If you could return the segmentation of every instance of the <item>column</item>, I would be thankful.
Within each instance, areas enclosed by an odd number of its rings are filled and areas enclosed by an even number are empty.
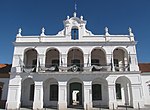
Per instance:
[[[116,95],[115,84],[108,84],[109,98],[109,109],[114,109],[112,108],[116,109],[117,107]]]
[[[21,80],[20,76],[16,76],[16,77],[12,75],[11,74],[9,84],[8,95],[6,105],[6,109],[10,110],[8,109],[12,109],[16,110],[20,108],[20,104],[21,94]]]
[[[130,54],[131,61],[130,64],[130,71],[139,71],[138,63],[136,54]]]
[[[129,56],[126,55],[124,59],[124,66],[127,67],[127,68],[126,67],[124,71],[128,71],[128,67],[126,66],[128,66],[129,60],[127,57]]]
[[[83,93],[84,97],[84,109],[87,110],[92,110],[92,81],[83,81],[84,87],[84,95]]]
[[[58,92],[59,93],[58,96],[59,97],[58,100],[58,110],[67,110],[67,82],[58,82],[59,89]]]
[[[68,67],[67,66],[67,54],[63,53],[60,55],[60,66]]]
[[[139,105],[141,109],[142,108],[144,107],[144,101],[143,97],[142,86],[139,84],[133,84],[131,85],[132,91],[132,93],[133,97],[132,95],[133,99],[133,108],[138,108]]]
[[[90,66],[91,64],[91,58],[90,54],[84,54],[84,67]]]
[[[45,67],[45,55],[43,54],[39,54],[38,57],[38,62],[37,63],[38,67]],[[41,68],[38,68],[38,72],[40,69]]]
[[[111,64],[110,65],[110,67],[106,70],[109,71],[110,71],[114,68],[112,58],[112,54],[107,54],[106,57],[107,65]]]
[[[43,109],[43,82],[39,82],[35,81],[35,87],[34,92],[34,96],[33,109],[35,110],[39,109]]]

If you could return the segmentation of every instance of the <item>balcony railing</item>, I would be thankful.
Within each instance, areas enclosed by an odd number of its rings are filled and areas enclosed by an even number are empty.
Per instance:
[[[43,65],[39,65],[38,68],[36,65],[26,66],[21,67],[22,72],[30,73],[31,72],[90,72],[101,71],[99,72],[104,71],[129,71],[130,67],[130,65],[122,66],[124,65],[114,65],[114,67],[111,63],[106,65],[102,65],[88,64],[87,66],[87,63],[85,67],[84,64],[72,64],[64,65],[64,64],[60,66],[56,64]]]

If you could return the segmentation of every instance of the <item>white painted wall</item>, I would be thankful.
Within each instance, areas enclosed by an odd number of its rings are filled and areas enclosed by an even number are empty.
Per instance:
[[[150,105],[150,86],[149,88],[150,84],[150,73],[146,72],[147,73],[142,73],[141,77],[142,79],[142,84],[144,96],[144,101],[145,105]],[[148,85],[149,85],[149,86],[148,87]]]

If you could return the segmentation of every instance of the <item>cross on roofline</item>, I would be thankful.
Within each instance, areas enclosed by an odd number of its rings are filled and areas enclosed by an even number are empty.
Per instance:
[[[77,10],[77,5],[76,0],[74,0],[75,6],[74,8],[76,13]]]

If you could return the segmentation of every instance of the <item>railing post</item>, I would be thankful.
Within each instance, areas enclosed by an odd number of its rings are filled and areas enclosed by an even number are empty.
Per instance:
[[[140,110],[140,105],[138,101],[138,110]]]
[[[101,104],[99,109],[100,110],[101,110]]]
[[[114,102],[113,104],[113,110],[114,110]]]
[[[126,105],[126,110],[127,110],[127,103]]]
[[[88,107],[86,103],[86,110],[88,110]]]

